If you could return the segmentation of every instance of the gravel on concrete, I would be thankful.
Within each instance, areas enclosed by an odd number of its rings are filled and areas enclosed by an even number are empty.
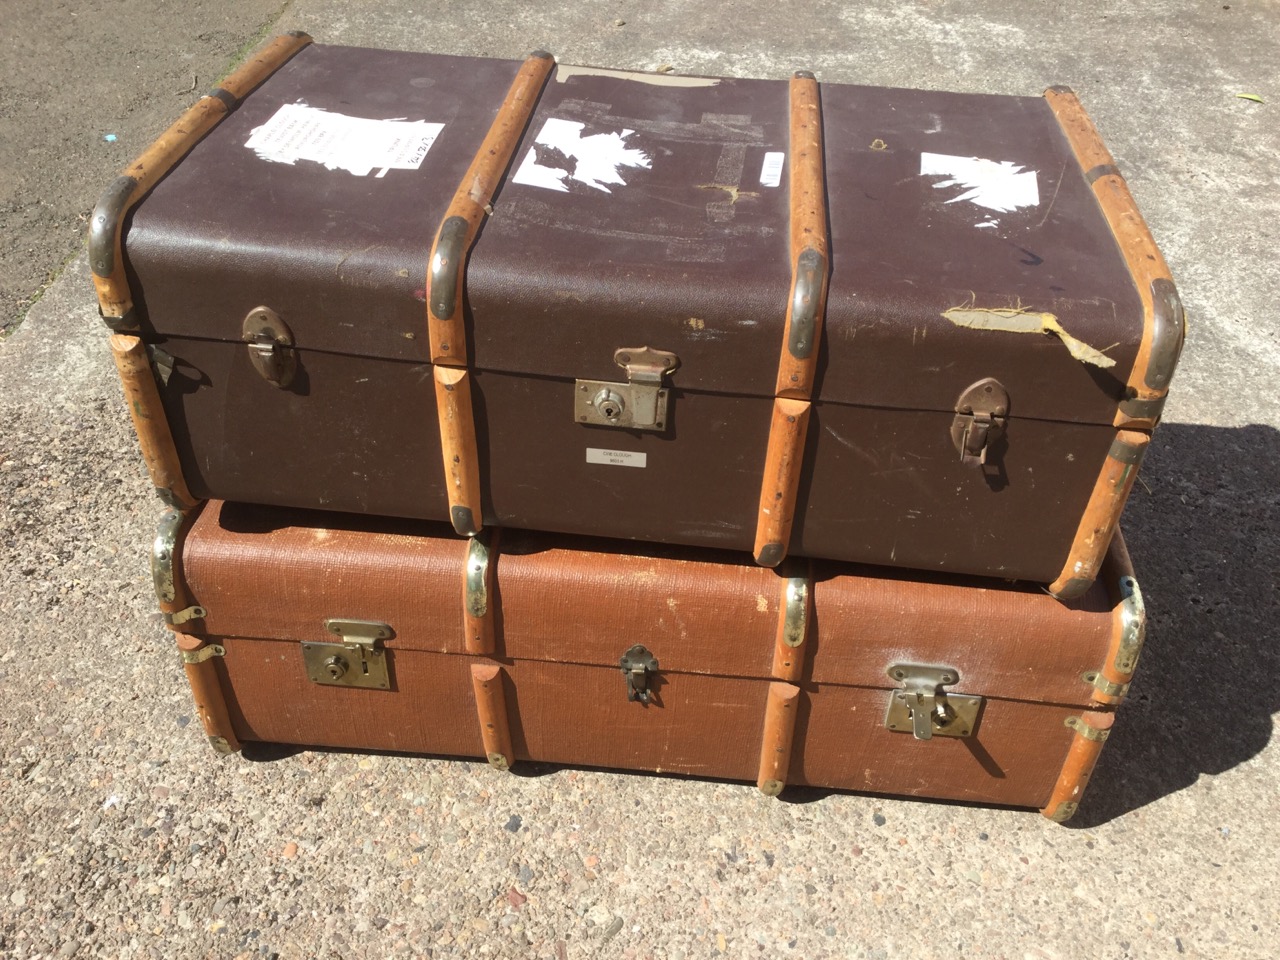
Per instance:
[[[169,636],[155,613],[145,556],[159,507],[148,489],[95,310],[84,257],[75,260],[0,349],[5,414],[0,442],[0,957],[600,957],[1013,958],[1274,958],[1280,902],[1275,880],[1280,762],[1273,719],[1280,706],[1280,611],[1275,600],[1280,529],[1277,279],[1271,255],[1280,218],[1277,35],[1266,4],[1105,3],[1079,9],[980,2],[838,4],[582,2],[570,6],[297,0],[278,27],[308,29],[321,41],[511,57],[543,45],[571,62],[778,77],[805,65],[827,80],[1027,94],[1056,82],[1074,85],[1106,136],[1169,260],[1194,324],[1172,400],[1125,519],[1151,617],[1146,654],[1077,820],[1060,827],[1030,813],[811,791],[769,801],[748,785],[539,767],[504,776],[477,762],[262,747],[222,760],[207,749]]]

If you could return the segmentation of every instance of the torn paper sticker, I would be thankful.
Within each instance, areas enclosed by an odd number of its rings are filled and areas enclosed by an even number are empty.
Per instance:
[[[1116,361],[1088,344],[1070,335],[1059,323],[1055,315],[1045,312],[1038,312],[1017,308],[982,308],[969,305],[949,309],[941,315],[954,324],[965,328],[1021,333],[1049,334],[1058,337],[1075,359],[1104,369],[1115,366]]]
[[[366,176],[375,170],[381,178],[391,169],[418,169],[445,124],[399,119],[376,120],[342,115],[299,103],[284,105],[264,124],[255,128],[245,145],[264,160],[293,165],[299,160],[313,161],[331,170],[345,170],[357,176]]]
[[[760,178],[761,185],[768,187],[777,187],[780,183],[785,160],[785,152],[767,152],[764,156]]]
[[[949,204],[967,200],[986,209],[1002,213],[1011,212],[1021,208],[1039,206],[1038,174],[1010,161],[999,162],[975,157],[962,157],[925,152],[921,154],[920,176],[944,176],[949,178],[933,185],[937,189],[960,187],[964,192],[945,201]],[[988,216],[978,227],[993,227],[999,222]]]
[[[606,184],[627,185],[620,173],[621,168],[651,168],[651,158],[641,150],[626,146],[626,139],[636,131],[625,129],[618,132],[584,135],[585,123],[552,118],[546,121],[512,179],[516,183],[564,192],[569,192],[569,181],[575,181],[607,193],[612,192]]]

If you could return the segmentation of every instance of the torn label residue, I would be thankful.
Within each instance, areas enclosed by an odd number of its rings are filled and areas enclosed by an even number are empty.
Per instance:
[[[445,124],[395,119],[380,120],[355,117],[334,113],[299,102],[282,106],[266,123],[255,128],[244,145],[264,160],[292,165],[299,160],[313,161],[331,170],[345,170],[357,176],[366,176],[377,169],[377,177],[382,177],[391,169],[419,169]]]
[[[1048,334],[1057,337],[1076,360],[1105,369],[1115,366],[1116,361],[1095,348],[1069,334],[1060,324],[1055,315],[1045,312],[1038,312],[1017,308],[980,308],[970,305],[948,309],[941,315],[957,326],[975,329],[1022,333]]]
[[[1007,213],[1026,207],[1036,207],[1040,203],[1036,170],[1028,170],[1010,161],[999,162],[975,157],[962,157],[925,152],[921,154],[920,176],[944,176],[949,178],[933,185],[937,189],[964,187],[964,192],[945,201],[949,203],[969,201],[983,208],[1000,213]],[[977,227],[990,228],[999,224],[995,218],[988,216]]]
[[[626,146],[626,139],[636,131],[627,129],[616,132],[583,136],[586,124],[553,118],[546,120],[534,143],[549,149],[543,151],[537,146],[530,148],[513,177],[513,182],[568,193],[570,179],[607,193],[612,192],[606,184],[627,185],[619,170],[624,167],[651,168],[651,158],[641,150]]]

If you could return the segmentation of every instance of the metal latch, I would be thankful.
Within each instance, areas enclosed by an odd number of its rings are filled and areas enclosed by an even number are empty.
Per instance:
[[[394,632],[388,624],[379,622],[342,619],[327,619],[324,628],[340,638],[340,642],[328,643],[303,642],[301,646],[308,678],[316,684],[385,689],[390,688],[386,653],[380,644],[394,636]]]
[[[959,682],[959,672],[952,667],[899,663],[888,667],[887,674],[904,685],[891,693],[885,724],[889,730],[902,731],[911,730],[917,740],[930,740],[933,736],[968,737],[973,733],[983,701],[983,697],[945,692],[942,688]]]
[[[653,692],[650,688],[651,677],[659,670],[658,661],[645,646],[637,644],[627,650],[620,660],[620,666],[626,681],[628,702],[649,703]]]
[[[577,379],[575,386],[575,419],[581,423],[630,429],[660,431],[666,429],[669,390],[662,387],[663,377],[679,367],[679,359],[675,354],[647,347],[621,348],[614,353],[614,361],[626,371],[628,383]]]
[[[985,465],[990,447],[1005,434],[1009,403],[1008,393],[1001,383],[993,378],[986,378],[971,385],[962,392],[954,408],[956,413],[951,429],[952,439],[965,465],[978,467]]]
[[[249,358],[255,370],[266,380],[281,388],[289,386],[295,376],[297,367],[297,357],[291,332],[280,316],[268,307],[258,306],[248,313],[242,327],[242,340],[247,343]]]

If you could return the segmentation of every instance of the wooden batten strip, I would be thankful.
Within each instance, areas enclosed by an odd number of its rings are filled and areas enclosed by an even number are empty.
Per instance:
[[[206,643],[204,638],[179,632],[176,636],[178,649],[183,653],[184,670],[192,692],[195,708],[210,743],[217,752],[225,754],[240,750],[241,744],[233,729],[217,666],[217,656],[199,657],[200,654],[210,652],[213,645]]]
[[[126,400],[145,463],[154,485],[162,500],[180,509],[188,508],[197,502],[190,492],[182,475],[181,466],[145,344],[136,335],[114,334],[109,338],[112,353],[122,384]]]
[[[133,315],[133,301],[123,261],[122,234],[126,214],[237,105],[239,101],[312,41],[303,32],[277,36],[223,80],[219,88],[197,101],[120,175],[102,196],[90,220],[89,238],[90,262],[102,317],[114,329],[136,329],[137,322]]]
[[[536,51],[528,57],[520,68],[488,132],[456,191],[442,221],[431,249],[426,282],[429,338],[432,363],[465,365],[467,361],[466,333],[464,324],[465,264],[470,248],[489,209],[490,201],[500,185],[544,87],[555,65],[554,59],[548,52]]]
[[[442,455],[452,524],[458,535],[472,537],[482,530],[482,515],[478,446],[472,412],[471,373],[463,368],[435,366],[434,375]]]
[[[491,663],[476,663],[471,666],[472,681],[483,744],[488,762],[497,769],[508,770],[514,761],[505,697],[503,670],[499,665]]]
[[[1128,379],[1126,400],[1121,403],[1115,419],[1115,426],[1152,429],[1158,420],[1185,337],[1185,316],[1168,267],[1114,160],[1073,91],[1065,87],[1052,87],[1045,91],[1045,99],[1060,124],[1083,171],[1087,177],[1129,269],[1142,302],[1145,325],[1137,357]]]
[[[778,397],[809,399],[812,395],[820,349],[829,271],[828,263],[829,227],[827,222],[822,119],[818,84],[811,73],[799,72],[790,80],[789,185],[790,209],[790,248],[792,278],[775,393]]]
[[[754,550],[755,561],[762,566],[775,567],[785,557],[790,539],[794,518],[811,406],[807,400],[775,399],[766,454]]]
[[[777,796],[786,785],[789,771],[800,692],[800,688],[789,683],[774,681],[769,684],[767,698],[757,786],[760,791],[769,796]]]
[[[1061,574],[1048,588],[1049,593],[1061,600],[1082,596],[1096,578],[1118,527],[1120,515],[1131,490],[1151,436],[1143,431],[1119,430],[1108,454],[1087,505]]]
[[[789,150],[790,244],[792,275],[775,390],[775,401],[763,475],[754,551],[757,564],[775,567],[786,555],[794,516],[810,408],[821,344],[829,271],[828,255],[829,231],[826,208],[822,121],[819,88],[813,74],[802,71],[795,74],[789,84],[790,111]]]
[[[465,563],[462,594],[466,649],[469,654],[490,655],[495,652],[495,604],[494,583],[500,529],[483,532],[470,540]]]
[[[1057,822],[1063,822],[1074,816],[1115,718],[1115,713],[1098,711],[1068,718],[1068,723],[1076,731],[1057,781],[1048,801],[1041,811],[1044,816]]]

